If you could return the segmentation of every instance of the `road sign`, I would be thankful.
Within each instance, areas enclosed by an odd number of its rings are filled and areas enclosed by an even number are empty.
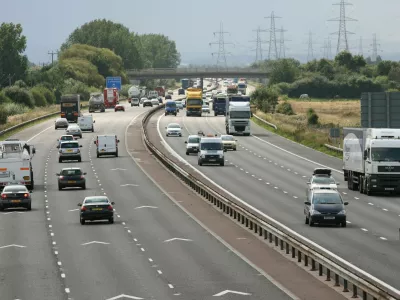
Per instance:
[[[121,82],[121,77],[107,77],[106,80],[106,88],[118,88],[116,89],[121,90],[122,80]]]

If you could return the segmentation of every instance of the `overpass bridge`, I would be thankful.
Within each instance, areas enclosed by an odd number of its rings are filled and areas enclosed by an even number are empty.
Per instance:
[[[185,78],[232,78],[236,77],[253,78],[265,78],[269,76],[269,71],[265,70],[249,68],[229,68],[207,67],[193,67],[189,68],[176,68],[154,69],[128,70],[127,71],[128,78],[132,80],[145,79],[162,79]]]

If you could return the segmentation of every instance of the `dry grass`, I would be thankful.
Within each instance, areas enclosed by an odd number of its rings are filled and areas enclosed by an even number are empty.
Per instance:
[[[306,101],[288,100],[296,114],[291,116],[280,114],[265,114],[258,111],[256,115],[279,127],[277,131],[261,124],[256,122],[264,127],[290,139],[331,155],[339,156],[337,153],[327,150],[324,144],[334,144],[339,147],[341,144],[335,144],[329,137],[329,130],[333,127],[357,127],[360,123],[360,106],[359,101]],[[315,126],[308,126],[306,114],[309,108],[313,108],[319,117],[319,125]]]

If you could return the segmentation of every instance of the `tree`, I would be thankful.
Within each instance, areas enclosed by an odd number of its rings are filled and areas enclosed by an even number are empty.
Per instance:
[[[378,75],[383,76],[388,76],[389,73],[391,69],[394,64],[394,62],[387,60],[386,60],[379,62],[377,65],[377,71]]]
[[[144,67],[151,68],[176,68],[180,63],[180,55],[177,50],[175,42],[170,40],[166,36],[159,34],[146,34],[140,36],[138,40],[138,47],[143,57],[144,63]]]
[[[78,80],[90,86],[101,87],[105,82],[105,77],[110,76],[121,76],[123,81],[127,83],[127,78],[123,66],[122,58],[110,50],[103,48],[97,48],[92,46],[79,44],[74,44],[60,54],[59,61],[60,67],[68,77]]]
[[[138,38],[135,34],[130,32],[128,28],[120,24],[104,19],[98,19],[87,23],[86,23],[72,32],[65,43],[62,45],[61,49],[65,50],[75,44],[83,44],[90,45],[97,48],[106,48],[113,51],[122,58],[123,64],[126,69],[142,68],[142,60],[136,45],[136,39]]]
[[[394,65],[396,66],[392,66],[388,75],[389,80],[398,82],[399,84],[400,82],[400,66],[396,65],[398,66]]]
[[[350,70],[351,68],[352,70],[353,61],[353,57],[351,53],[347,51],[342,51],[336,55],[335,60],[336,64],[339,66],[343,66]]]
[[[270,64],[271,68],[270,69],[271,72],[269,78],[269,84],[271,85],[282,82],[291,83],[295,81],[300,71],[299,67],[300,63],[297,61],[293,59],[281,59],[276,61],[275,61]]]
[[[26,37],[22,33],[23,30],[21,24],[7,23],[2,23],[0,26],[0,74],[12,76],[13,81],[20,79],[24,79],[27,69],[28,65],[28,61],[27,57],[23,53],[26,48]],[[5,82],[0,82],[0,85],[8,84],[8,80]]]

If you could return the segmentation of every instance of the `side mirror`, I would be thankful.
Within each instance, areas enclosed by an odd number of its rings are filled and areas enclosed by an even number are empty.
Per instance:
[[[344,205],[348,205],[350,203],[348,202],[344,202]]]
[[[95,120],[93,120],[93,123],[95,123]]]
[[[82,145],[79,145],[79,147],[82,147]]]
[[[85,173],[84,171],[83,175],[87,175],[86,171]]]
[[[114,203],[116,202],[111,202],[112,205],[116,204]]]
[[[120,143],[120,140],[117,140],[118,143]]]
[[[77,206],[82,206],[82,204],[80,203],[78,203]]]
[[[187,144],[187,141],[183,142],[186,144]]]
[[[304,204],[310,206],[312,204],[308,201],[305,201]]]
[[[56,148],[60,149],[58,148],[60,148],[59,144]]]
[[[96,141],[94,141],[95,146],[96,145]]]
[[[36,153],[36,149],[37,148],[33,147],[32,152],[34,155]]]

